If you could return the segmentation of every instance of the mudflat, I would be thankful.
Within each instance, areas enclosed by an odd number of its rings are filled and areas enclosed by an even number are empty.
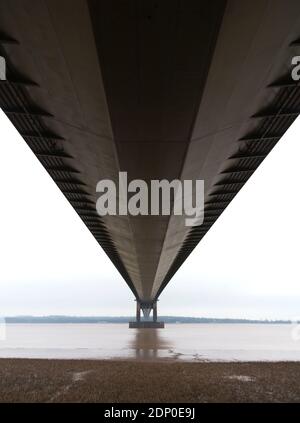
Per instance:
[[[280,402],[300,402],[300,362],[235,362],[231,363],[219,362],[202,362],[196,363],[169,361],[140,361],[126,360],[122,361],[112,360],[58,360],[36,359],[0,359],[0,402],[160,402]]]

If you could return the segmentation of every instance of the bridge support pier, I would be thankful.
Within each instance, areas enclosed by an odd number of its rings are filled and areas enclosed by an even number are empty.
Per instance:
[[[140,302],[138,301],[136,301],[136,322],[140,322],[141,320],[141,311]]]
[[[136,303],[136,321],[134,322],[129,322],[129,328],[164,328],[164,322],[159,322],[157,319],[157,300],[154,302],[150,304],[141,304],[139,300],[137,298]],[[142,309],[145,317],[148,317],[150,314],[152,308],[153,311],[153,320],[145,320],[141,321],[141,309]]]

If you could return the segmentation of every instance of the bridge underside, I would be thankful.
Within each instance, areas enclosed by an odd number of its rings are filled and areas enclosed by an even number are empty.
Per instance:
[[[300,88],[290,77],[291,57],[300,54],[300,0],[265,0],[193,1],[167,0],[161,1],[41,0],[1,0],[0,5],[0,54],[7,59],[7,80],[0,83],[0,105],[24,139],[117,268],[144,309],[153,307],[159,295],[181,265],[286,131],[300,112]],[[203,179],[205,183],[205,217],[203,226],[192,228],[185,227],[184,216],[108,216],[101,219],[96,212],[96,183],[102,179],[118,180],[119,171],[128,171],[128,179],[183,179]]]

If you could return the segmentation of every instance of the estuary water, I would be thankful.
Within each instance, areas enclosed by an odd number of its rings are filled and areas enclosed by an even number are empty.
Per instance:
[[[297,326],[290,324],[168,324],[165,329],[130,329],[124,324],[7,324],[0,340],[0,358],[40,358],[63,359],[126,359],[194,361],[300,361],[300,330]]]

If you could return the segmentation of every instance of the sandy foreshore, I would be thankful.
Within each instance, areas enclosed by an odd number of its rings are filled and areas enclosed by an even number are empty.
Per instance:
[[[161,402],[300,402],[300,362],[256,363],[193,363],[137,361],[118,361],[112,360],[102,361],[80,360],[0,359],[0,402]]]

